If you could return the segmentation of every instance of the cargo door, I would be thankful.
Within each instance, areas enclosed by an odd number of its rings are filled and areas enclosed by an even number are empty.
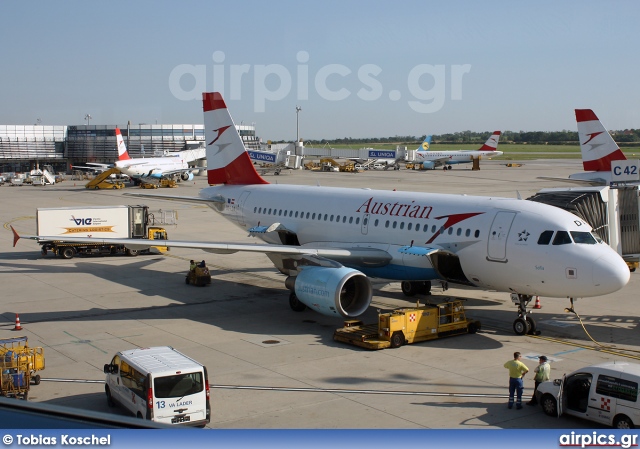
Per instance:
[[[494,218],[489,234],[488,245],[488,259],[495,261],[502,261],[506,262],[506,246],[507,240],[511,226],[516,214],[515,212],[499,211]]]
[[[153,381],[154,411],[153,421],[169,424],[207,424],[207,402],[206,377],[203,370],[189,373],[178,372],[177,374],[155,377]]]

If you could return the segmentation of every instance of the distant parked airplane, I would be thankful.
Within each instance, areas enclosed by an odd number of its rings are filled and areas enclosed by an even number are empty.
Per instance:
[[[441,166],[446,166],[447,169],[452,169],[451,165],[465,163],[469,163],[476,159],[483,157],[494,157],[502,155],[503,151],[497,151],[498,142],[501,132],[496,130],[479,150],[456,150],[434,151],[429,150],[429,144],[427,144],[427,149],[423,149],[427,140],[416,153],[416,164],[422,164],[423,168],[428,169],[434,169]]]
[[[185,181],[193,179],[193,169],[187,164],[195,159],[187,159],[189,152],[180,152],[173,155],[160,157],[138,158],[130,158],[119,128],[116,128],[116,136],[119,159],[114,164],[116,168],[136,181],[139,181],[145,178],[153,178],[158,179],[178,176]]]

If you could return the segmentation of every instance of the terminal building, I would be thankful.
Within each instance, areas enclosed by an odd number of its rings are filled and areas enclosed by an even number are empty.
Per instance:
[[[25,173],[44,165],[50,165],[56,173],[71,173],[71,165],[82,165],[88,162],[113,163],[118,157],[116,146],[115,128],[119,127],[131,158],[161,156],[166,153],[193,149],[204,145],[204,124],[144,124],[134,125],[125,125],[80,125],[58,126],[32,125],[0,125],[0,173]],[[260,149],[260,139],[256,138],[254,125],[235,125],[248,149]]]

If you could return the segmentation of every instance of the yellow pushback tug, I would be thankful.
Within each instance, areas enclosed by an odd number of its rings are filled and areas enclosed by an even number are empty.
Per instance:
[[[433,305],[417,306],[413,308],[402,308],[379,314],[378,323],[365,325],[362,321],[354,320],[345,321],[345,326],[334,331],[334,340],[348,343],[368,349],[396,348],[403,345],[455,335],[476,333],[481,327],[481,323],[476,320],[467,319],[461,300],[454,300]]]

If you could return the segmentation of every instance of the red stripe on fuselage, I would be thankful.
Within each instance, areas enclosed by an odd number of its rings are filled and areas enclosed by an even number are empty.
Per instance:
[[[249,157],[248,153],[244,152],[242,154],[225,167],[216,169],[209,169],[207,173],[208,175],[208,184],[214,184],[245,185],[260,184],[268,184],[256,171]]]

